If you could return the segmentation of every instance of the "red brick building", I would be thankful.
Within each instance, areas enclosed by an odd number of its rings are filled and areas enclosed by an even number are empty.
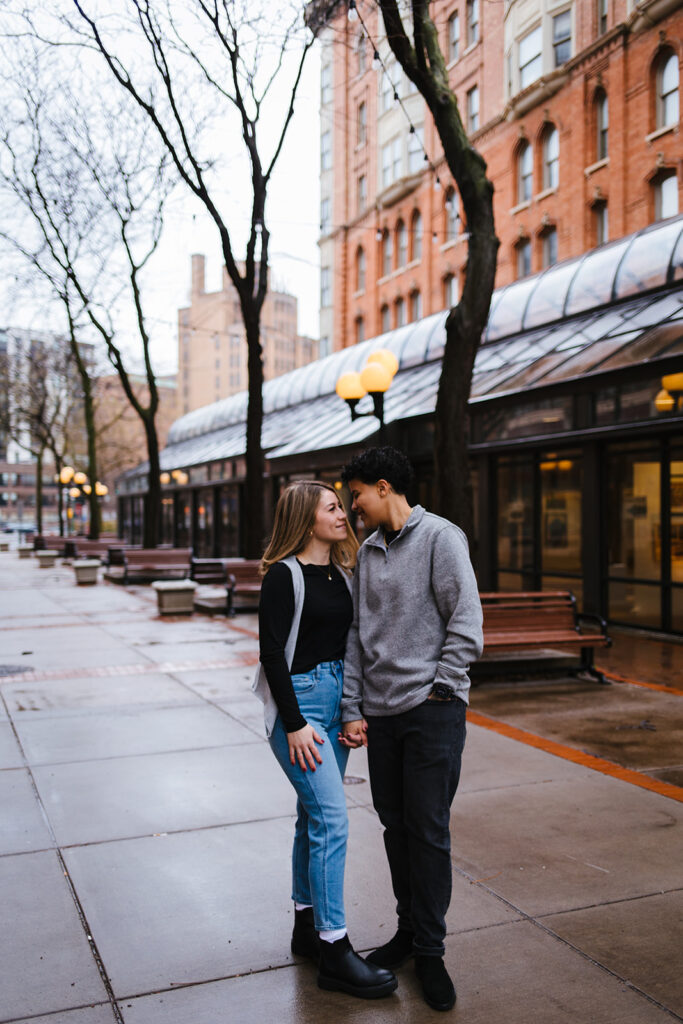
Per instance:
[[[496,285],[503,285],[680,211],[683,147],[680,131],[680,72],[683,59],[683,5],[680,0],[585,0],[485,2],[481,0],[436,0],[431,6],[453,87],[472,140],[485,159],[494,185],[496,229],[501,242]],[[360,19],[349,20],[344,2],[322,35],[321,133],[321,352],[347,346],[447,307],[456,301],[468,252],[458,200],[426,105],[393,61],[376,3],[358,0]]]

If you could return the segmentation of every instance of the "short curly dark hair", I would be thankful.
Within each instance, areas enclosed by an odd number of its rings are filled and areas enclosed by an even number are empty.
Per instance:
[[[367,484],[373,484],[382,479],[386,480],[397,494],[405,495],[413,484],[414,474],[411,464],[405,454],[399,450],[389,446],[369,448],[353,458],[343,467],[341,476],[344,483],[348,484],[349,481],[355,479]]]

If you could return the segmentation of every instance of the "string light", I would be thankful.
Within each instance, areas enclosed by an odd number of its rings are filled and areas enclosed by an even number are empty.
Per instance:
[[[357,9],[355,0],[349,0],[348,5],[348,21],[353,22],[359,20],[359,15]]]

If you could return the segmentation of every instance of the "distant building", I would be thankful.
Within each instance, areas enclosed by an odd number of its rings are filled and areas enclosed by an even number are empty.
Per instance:
[[[192,255],[192,267],[190,304],[178,312],[178,414],[182,414],[247,389],[247,346],[238,295],[224,268],[222,289],[217,292],[205,292],[205,256]],[[264,374],[267,380],[318,359],[318,341],[298,334],[298,303],[296,297],[288,293],[270,289],[264,302],[261,320]]]

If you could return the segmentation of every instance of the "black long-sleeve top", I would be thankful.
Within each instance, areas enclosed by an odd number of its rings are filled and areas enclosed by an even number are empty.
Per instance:
[[[294,616],[294,590],[290,568],[280,562],[270,567],[262,583],[259,607],[259,627],[260,659],[286,731],[291,732],[304,727],[307,721],[301,714],[290,676],[309,671],[320,663],[344,658],[346,638],[352,619],[352,600],[346,583],[338,569],[332,565],[330,580],[327,566],[299,563],[303,573],[305,586],[303,607],[296,646],[290,674],[285,657],[285,648]]]

